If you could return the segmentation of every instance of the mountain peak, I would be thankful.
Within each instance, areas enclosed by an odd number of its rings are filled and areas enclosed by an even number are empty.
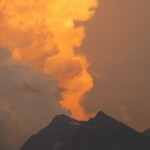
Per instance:
[[[95,117],[90,120],[94,120],[100,122],[106,122],[111,121],[111,122],[116,120],[114,119],[108,115],[103,112],[104,111],[99,111],[95,116]]]
[[[102,111],[99,111],[95,116],[94,118],[106,117],[110,117]]]
[[[49,124],[51,127],[51,124],[57,125],[64,124],[68,123],[69,121],[73,120],[73,119],[63,114],[59,114],[61,115],[56,115],[53,119],[51,123]]]
[[[98,128],[98,129],[103,131],[106,130],[104,131],[117,132],[121,132],[119,131],[123,132],[122,131],[124,132],[124,130],[129,130],[133,132],[135,131],[123,123],[110,116],[106,114],[102,111],[99,111],[95,116],[95,117],[90,119],[87,123],[88,126],[90,126]]]
[[[79,121],[69,117],[63,114],[59,114],[61,115],[56,115],[53,119],[51,124],[49,125],[53,124],[58,125],[62,125],[63,123],[63,125],[67,124],[76,126],[80,125],[85,121]]]
[[[56,119],[72,119],[64,114],[59,114],[61,115],[57,115],[53,118]]]

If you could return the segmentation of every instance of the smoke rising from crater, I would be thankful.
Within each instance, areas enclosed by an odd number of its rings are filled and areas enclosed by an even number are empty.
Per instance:
[[[60,101],[61,106],[71,112],[73,117],[77,119],[87,119],[88,115],[85,114],[84,110],[80,104],[82,100],[84,95],[93,87],[93,80],[91,76],[88,72],[89,63],[86,58],[86,57],[80,54],[80,55],[75,52],[75,48],[81,46],[82,41],[85,36],[85,30],[83,26],[76,26],[75,23],[85,21],[89,19],[93,16],[95,8],[99,5],[97,0],[38,0],[38,2],[35,0],[28,0],[24,1],[18,0],[0,0],[0,45],[7,48],[11,49],[13,59],[21,62],[25,65],[29,66],[34,69],[37,69],[49,75],[59,82],[59,86],[64,89],[61,93],[62,98]]]

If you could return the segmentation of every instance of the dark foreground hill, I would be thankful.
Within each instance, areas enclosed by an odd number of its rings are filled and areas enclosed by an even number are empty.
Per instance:
[[[30,137],[21,148],[20,150],[150,150],[150,138],[141,133],[138,132],[129,127],[122,123],[114,119],[102,112],[100,112],[93,118],[92,118],[85,122],[75,120],[63,115],[56,116],[53,120],[51,124],[50,124],[45,128],[43,129],[38,133]]]

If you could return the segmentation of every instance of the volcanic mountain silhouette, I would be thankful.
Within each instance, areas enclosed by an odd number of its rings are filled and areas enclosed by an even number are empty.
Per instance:
[[[98,112],[96,116],[93,118],[91,118],[87,121],[78,121],[68,117],[64,115],[57,115],[49,125],[36,134],[30,137],[20,149],[21,150],[150,150],[150,137],[146,136],[143,134],[138,132],[113,118],[102,112]]]

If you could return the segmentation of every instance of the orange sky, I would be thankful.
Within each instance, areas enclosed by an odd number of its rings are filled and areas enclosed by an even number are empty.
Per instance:
[[[92,20],[82,23],[78,23],[85,26],[87,35],[83,42],[83,46],[75,49],[75,53],[88,58],[88,63],[85,59],[85,71],[89,72],[94,80],[94,87],[86,95],[81,104],[87,114],[94,113],[101,110],[126,123],[130,126],[140,131],[150,127],[150,112],[149,108],[150,104],[150,50],[149,52],[150,46],[150,8],[149,10],[150,0],[132,0],[128,1],[122,0],[103,0],[101,4],[97,9],[96,14]],[[59,104],[61,97],[60,92],[64,92],[64,89],[50,76],[38,70],[35,70],[19,62],[15,62],[12,58],[5,43],[10,37],[9,32],[5,32],[5,38],[0,38],[1,42],[0,51],[0,122],[1,120],[0,130],[4,132],[0,136],[0,145],[8,146],[7,142],[13,147],[17,146],[26,139],[30,135],[49,123],[52,118],[57,114],[64,113],[71,116],[71,112],[61,108]],[[18,32],[11,37],[21,40],[31,34],[29,31],[23,38]],[[53,44],[48,46],[55,47],[50,55],[57,53],[58,49]],[[2,29],[8,29],[7,26],[3,26],[1,22],[0,27]],[[72,25],[69,18],[66,25]],[[73,74],[80,72],[80,66]],[[49,33],[51,38],[46,40],[52,40],[53,35]],[[38,45],[42,38],[37,40],[39,41],[34,46]],[[68,68],[73,69],[70,62]],[[74,63],[74,66],[78,68],[78,63]],[[84,36],[83,31],[80,39],[80,41]],[[29,44],[32,38],[28,38],[27,37]],[[21,42],[21,46],[27,44]],[[30,65],[36,68],[34,63]],[[54,70],[53,78],[57,70]],[[16,150],[9,148],[5,150]],[[61,79],[61,72],[59,76]],[[70,73],[69,77],[73,75]],[[42,28],[39,25],[38,28]],[[39,69],[42,66],[38,66]],[[80,44],[81,41],[76,45]]]
[[[95,79],[94,81],[95,85],[91,92],[87,95],[83,104],[88,112],[97,111],[101,109],[124,121],[133,127],[139,130],[143,130],[145,128],[149,128],[150,124],[150,118],[149,120],[150,113],[149,109],[150,103],[150,47],[150,9],[149,11],[150,1],[148,0],[141,1],[139,0],[129,0],[131,1],[115,0],[112,1],[108,0],[103,0],[100,6],[97,10],[96,16],[91,21],[86,24],[87,33],[87,37],[84,42],[84,46],[81,48],[91,63],[90,71],[92,72]]]

